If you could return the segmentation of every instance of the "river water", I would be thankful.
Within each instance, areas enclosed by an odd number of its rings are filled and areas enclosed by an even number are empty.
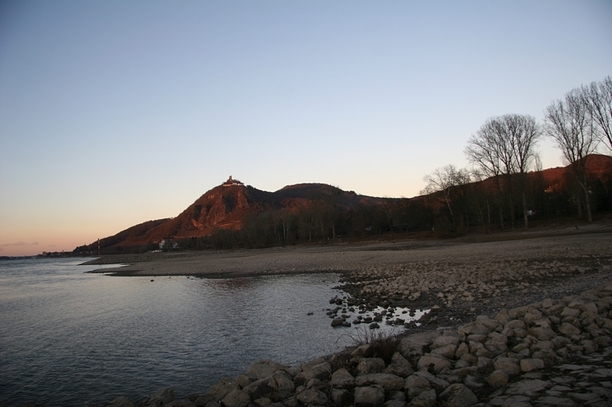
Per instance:
[[[86,272],[102,267],[80,265],[85,259],[32,259],[0,261],[0,405],[11,406],[27,402],[45,403],[49,406],[84,406],[90,403],[105,403],[122,394],[136,400],[163,387],[172,387],[179,396],[204,392],[221,377],[233,377],[248,369],[249,364],[264,359],[291,365],[338,351],[354,343],[357,328],[332,328],[325,310],[329,308],[329,299],[343,293],[333,287],[338,284],[339,274],[310,274],[227,279],[203,279],[182,276],[164,277],[114,277]]]

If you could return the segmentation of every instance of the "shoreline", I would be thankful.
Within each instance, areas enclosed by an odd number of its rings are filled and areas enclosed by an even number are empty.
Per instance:
[[[475,242],[458,239],[453,241],[405,241],[315,246],[300,246],[264,249],[208,252],[153,253],[141,255],[119,255],[107,256],[85,263],[90,264],[132,263],[119,268],[106,268],[92,271],[126,277],[137,276],[193,276],[203,278],[230,278],[293,274],[336,273],[341,275],[341,288],[358,302],[375,306],[386,306],[410,308],[429,308],[436,305],[441,308],[428,323],[453,326],[468,318],[484,313],[490,313],[496,308],[518,306],[526,301],[534,301],[543,296],[563,296],[568,286],[581,287],[581,291],[591,288],[604,281],[612,269],[612,227],[604,223],[581,229],[577,234],[574,227],[553,230],[544,234],[527,231],[510,235],[511,240],[500,240],[498,235],[486,242]]]

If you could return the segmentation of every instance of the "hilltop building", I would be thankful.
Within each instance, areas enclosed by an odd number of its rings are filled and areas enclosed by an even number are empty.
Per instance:
[[[225,183],[224,183],[221,185],[225,187],[234,186],[240,186],[244,185],[243,183],[238,180],[233,179],[231,175],[230,175],[228,179]]]

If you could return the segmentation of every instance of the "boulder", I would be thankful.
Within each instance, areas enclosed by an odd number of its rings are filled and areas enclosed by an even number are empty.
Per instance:
[[[435,390],[431,389],[430,390],[426,390],[422,392],[417,396],[413,399],[410,402],[407,406],[410,407],[432,407],[436,405],[437,398]]]
[[[264,360],[251,364],[249,367],[249,374],[253,376],[257,379],[263,379],[268,377],[275,373],[279,368],[284,367],[270,360]]]
[[[275,389],[268,384],[269,378],[265,379],[261,379],[254,382],[243,388],[244,392],[245,392],[254,400],[264,397],[269,397]]]
[[[508,384],[510,374],[503,370],[496,370],[488,376],[486,377],[485,381],[490,385],[493,387],[502,387]]]
[[[399,348],[401,353],[406,358],[410,353],[423,354],[423,347],[431,346],[435,339],[440,336],[440,333],[436,331],[427,331],[409,335],[401,339]]]
[[[344,389],[339,389],[333,388],[330,393],[332,403],[333,403],[337,406],[341,407],[346,406],[350,404],[352,399],[351,394],[348,390]]]
[[[560,333],[567,336],[578,335],[581,333],[580,329],[579,329],[573,325],[568,322],[563,322],[557,329]]]
[[[358,375],[362,374],[379,373],[385,369],[386,365],[383,359],[379,358],[364,358],[358,363],[357,369]]]
[[[237,383],[233,379],[225,378],[219,381],[212,386],[208,392],[207,395],[211,396],[214,400],[218,402],[222,400],[229,393],[234,390],[238,390],[240,389]]]
[[[405,379],[404,388],[409,399],[412,399],[417,396],[422,392],[431,388],[431,386],[429,382],[426,378],[415,375],[412,375]]]
[[[520,374],[521,370],[519,365],[519,361],[517,359],[506,357],[498,357],[494,362],[494,369],[503,371],[511,376]]]
[[[350,374],[346,368],[340,368],[333,373],[331,379],[330,383],[333,388],[343,389],[352,388],[355,383],[355,378]]]
[[[296,399],[301,403],[305,405],[316,405],[321,406],[325,405],[328,401],[328,397],[321,391],[315,388],[309,388],[297,394]]]
[[[451,385],[446,389],[440,395],[441,406],[448,407],[466,407],[471,406],[478,403],[478,399],[474,393],[466,386],[460,383],[456,383]]]
[[[434,389],[439,393],[446,389],[450,384],[450,383],[443,379],[439,376],[435,376],[428,372],[424,371],[419,371],[414,374],[427,380]]]
[[[274,392],[273,399],[283,399],[288,397],[294,393],[295,387],[292,377],[288,373],[284,371],[276,371],[267,381],[267,385],[272,388]]]
[[[553,386],[549,382],[538,379],[524,379],[517,382],[513,383],[506,389],[505,394],[510,395],[514,395],[535,396],[544,390]]]
[[[399,352],[395,352],[392,357],[389,365],[384,371],[384,373],[391,373],[401,377],[405,378],[414,373],[412,366],[409,361],[402,356]]]
[[[241,390],[235,389],[229,393],[221,400],[221,404],[226,407],[247,407],[250,402],[250,396],[246,392]]]
[[[382,387],[386,392],[396,391],[402,389],[404,385],[404,379],[398,376],[392,374],[386,373],[373,373],[371,374],[361,375],[356,377],[355,384],[357,387],[376,386]]]
[[[164,388],[157,391],[152,397],[149,401],[149,404],[156,404],[160,403],[162,406],[174,401],[175,395],[174,390],[169,388]]]
[[[451,366],[450,365],[450,361],[442,356],[433,354],[427,354],[419,358],[417,365],[419,369],[427,369],[431,367],[436,374]]]
[[[436,338],[433,342],[431,346],[432,349],[442,348],[451,344],[456,346],[459,343],[460,339],[458,335],[441,335]]]
[[[382,387],[376,386],[369,386],[365,387],[356,387],[354,391],[354,407],[375,407],[383,404],[385,399],[385,395],[384,391]]]
[[[300,385],[304,384],[314,378],[321,380],[328,380],[331,376],[331,365],[327,362],[323,362],[314,365],[308,366],[304,366],[303,371],[298,374],[295,378],[295,384]]]
[[[454,355],[457,347],[456,345],[451,343],[451,344],[433,349],[431,353],[433,354],[440,355],[446,358],[452,358]]]
[[[530,372],[534,370],[542,369],[546,366],[543,360],[538,358],[527,358],[525,359],[521,359],[520,363],[520,367],[522,372]]]
[[[547,327],[541,326],[535,326],[529,329],[528,328],[527,333],[533,336],[537,339],[542,341],[546,341],[550,340],[557,335],[555,333],[551,328]]]

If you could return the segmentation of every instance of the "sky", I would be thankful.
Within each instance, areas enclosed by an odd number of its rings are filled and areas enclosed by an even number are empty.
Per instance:
[[[0,255],[28,255],[51,251],[69,251],[147,220],[176,216],[204,193],[231,176],[261,190],[274,191],[291,184],[311,182],[325,183],[366,195],[382,197],[414,197],[426,186],[423,177],[446,164],[469,168],[464,152],[468,140],[488,118],[512,113],[533,115],[540,122],[546,107],[572,89],[612,75],[612,4],[609,0],[391,1],[229,1],[1,0],[0,5]],[[563,165],[560,151],[547,139],[538,145],[544,169]]]

